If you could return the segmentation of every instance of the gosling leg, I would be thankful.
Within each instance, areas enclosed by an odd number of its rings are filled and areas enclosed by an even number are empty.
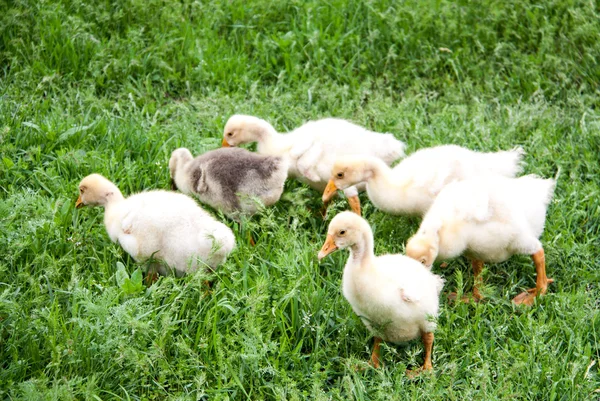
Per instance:
[[[433,371],[432,360],[432,350],[434,339],[434,334],[431,332],[422,332],[421,337],[425,350],[425,354],[424,363],[422,367],[417,369],[411,370],[406,371],[407,376],[413,378],[424,372]]]
[[[512,300],[514,304],[521,305],[521,304],[529,306],[533,305],[534,301],[537,296],[545,294],[547,291],[548,284],[554,282],[554,280],[546,277],[545,258],[544,250],[542,249],[533,254],[532,258],[536,268],[536,287],[527,290],[518,295]]]
[[[479,260],[472,260],[472,266],[474,274],[473,295],[473,299],[477,302],[481,301],[483,298],[478,288],[483,285],[482,276],[481,278],[481,273],[483,269],[483,261]],[[448,298],[453,301],[456,300],[457,295],[455,291],[448,294]],[[461,299],[461,302],[468,303],[471,299],[467,296],[463,296]]]
[[[483,281],[481,275],[483,268],[483,261],[479,260],[472,260],[472,264],[474,275],[473,293],[473,297],[476,302],[481,301],[483,297],[480,292],[479,287],[483,286]]]
[[[358,215],[361,216],[361,208],[360,201],[358,195],[356,195],[347,198],[352,211]]]
[[[374,337],[374,342],[373,349],[370,360],[370,365],[374,367],[375,368],[379,368],[381,363],[380,362],[380,344],[382,340],[382,339],[378,337]]]

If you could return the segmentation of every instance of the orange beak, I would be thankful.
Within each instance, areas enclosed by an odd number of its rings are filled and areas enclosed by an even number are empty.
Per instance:
[[[328,203],[331,199],[338,189],[335,184],[333,180],[330,179],[323,193],[322,199],[324,203]]]
[[[222,147],[230,147],[230,146],[226,139],[224,138],[223,137],[222,143]]]
[[[76,208],[80,208],[84,206],[84,205],[81,199],[81,195],[79,195],[75,205]]]
[[[322,247],[319,253],[318,254],[318,259],[319,261],[331,253],[337,250],[338,248],[335,244],[334,240],[332,235],[328,235],[325,242]]]

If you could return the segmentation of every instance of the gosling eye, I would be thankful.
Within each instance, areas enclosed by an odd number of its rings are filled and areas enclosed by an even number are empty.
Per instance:
[[[87,187],[81,186],[79,189],[81,194],[83,194],[85,192],[86,188]]]
[[[346,230],[340,230],[339,233],[340,236],[344,236],[346,234]]]
[[[421,258],[420,262],[424,265],[426,265],[426,258],[424,257],[422,258]]]
[[[228,138],[229,137],[232,137],[234,135],[232,134],[234,133],[231,132],[227,133]]]
[[[338,174],[337,172],[337,176],[338,178],[342,178],[344,177],[344,173],[343,172],[339,172]]]

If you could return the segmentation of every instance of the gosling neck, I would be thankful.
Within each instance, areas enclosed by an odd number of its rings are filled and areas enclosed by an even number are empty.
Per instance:
[[[259,120],[250,126],[251,134],[256,137],[257,147],[257,151],[259,154],[270,155],[280,155],[283,153],[288,151],[291,146],[290,140],[284,135],[277,132],[271,124],[264,120]]]
[[[356,262],[362,266],[368,265],[370,260],[375,259],[374,252],[374,243],[372,231],[368,231],[362,231],[358,240],[350,248],[350,256],[353,261]]]
[[[391,168],[380,159],[378,158],[369,158],[365,160],[365,169],[364,167],[365,175],[365,180],[368,184],[370,182],[380,181],[391,182]]]
[[[366,183],[366,187],[368,195],[374,205],[378,208],[391,213],[422,213],[423,205],[420,191],[416,193],[411,192],[411,184],[413,179],[411,174],[403,174],[402,171],[394,170],[388,166],[381,160],[375,160],[371,162],[373,174],[371,178]]]
[[[435,213],[437,210],[431,210],[425,215],[423,220],[419,228],[418,233],[422,235],[426,236],[439,243],[439,232],[442,228],[443,220],[439,215]]]
[[[177,176],[179,172],[185,172],[189,166],[191,161],[193,161],[192,155],[182,154],[174,160],[174,166],[170,162],[169,168],[170,166],[170,175],[172,180],[177,181]]]
[[[177,161],[177,165],[173,179],[174,178],[178,175],[175,173],[180,172],[185,173],[187,172],[195,166],[191,163],[195,160],[194,159],[192,155],[185,155]],[[190,174],[185,174],[188,175]]]
[[[116,186],[112,186],[105,191],[105,195],[103,201],[104,202],[100,204],[106,209],[108,209],[113,206],[121,202],[125,199],[120,190]]]

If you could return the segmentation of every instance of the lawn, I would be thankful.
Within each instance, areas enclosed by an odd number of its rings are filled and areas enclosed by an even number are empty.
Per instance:
[[[0,398],[11,400],[235,400],[239,399],[480,400],[584,400],[600,398],[600,63],[600,6],[594,1],[563,0],[535,1],[297,0],[274,2],[263,0],[111,0],[11,0],[0,4]],[[452,143],[487,152],[521,146],[527,151],[525,172],[550,177],[561,172],[543,236],[548,275],[556,280],[532,308],[513,307],[510,299],[536,282],[531,258],[519,255],[504,263],[486,265],[484,272],[486,303],[454,304],[443,296],[433,357],[435,373],[410,380],[404,372],[423,363],[421,342],[382,346],[383,369],[369,368],[371,336],[340,293],[341,275],[348,253],[339,251],[319,264],[316,256],[325,238],[329,218],[348,206],[338,199],[324,222],[320,215],[320,194],[289,180],[282,201],[246,222],[242,228],[222,215],[214,214],[236,231],[237,248],[216,275],[212,293],[204,291],[205,274],[163,278],[147,289],[127,288],[116,273],[124,268],[130,276],[139,266],[118,245],[111,243],[102,224],[102,209],[75,209],[77,186],[82,177],[96,171],[112,179],[126,195],[146,189],[169,188],[168,158],[172,150],[183,145],[198,153],[219,147],[226,118],[235,113],[252,114],[268,120],[282,133],[309,120],[331,116],[345,118],[376,131],[391,133],[408,144],[408,153],[427,146]],[[361,195],[365,216],[374,229],[376,254],[403,252],[405,242],[418,226],[419,219],[387,215],[377,210]],[[447,280],[443,293],[471,291],[472,272],[465,258],[432,268]],[[247,243],[248,231],[257,239],[255,248]]]

